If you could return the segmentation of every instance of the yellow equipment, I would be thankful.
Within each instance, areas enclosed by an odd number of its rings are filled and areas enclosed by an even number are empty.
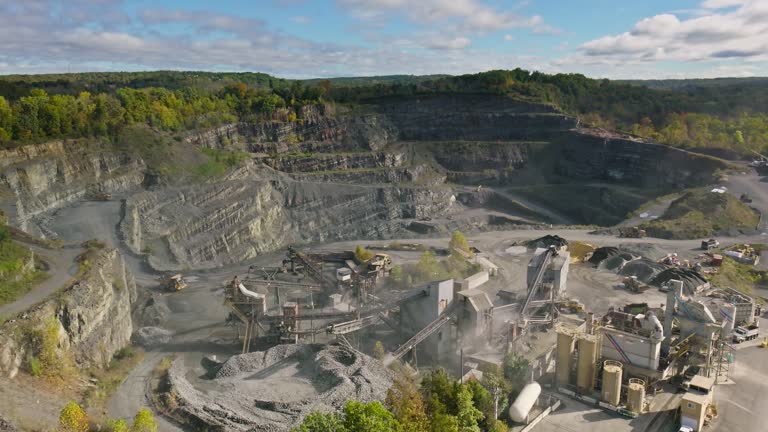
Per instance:
[[[761,342],[759,346],[762,348],[764,348],[768,347],[768,337],[765,337],[763,341]]]
[[[187,287],[187,285],[183,278],[181,274],[176,274],[169,277],[166,282],[166,287],[168,291],[179,291]]]
[[[620,237],[633,238],[642,238],[647,235],[646,230],[639,227],[629,227],[627,228],[621,228],[619,234]]]

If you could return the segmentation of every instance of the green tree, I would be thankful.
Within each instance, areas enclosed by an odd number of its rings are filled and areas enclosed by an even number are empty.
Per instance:
[[[60,412],[59,421],[59,431],[64,432],[88,432],[90,427],[88,416],[84,410],[74,401],[68,402]]]
[[[129,432],[130,429],[126,421],[122,419],[113,420],[109,418],[106,422],[107,426],[111,432]]]
[[[366,262],[372,258],[373,258],[374,254],[371,252],[367,250],[360,245],[358,245],[355,251],[355,255],[356,259],[360,262]]]
[[[404,281],[404,278],[402,266],[398,264],[393,266],[390,272],[390,276],[393,282],[399,285]]]
[[[158,425],[152,413],[146,408],[141,408],[137,413],[134,418],[133,423],[131,428],[131,432],[158,432]]]
[[[456,414],[457,410],[456,393],[456,386],[453,380],[443,368],[438,368],[426,374],[422,379],[421,388],[424,399],[427,403],[427,412],[432,415],[442,412],[449,414]]]
[[[429,251],[425,251],[420,258],[416,266],[416,276],[419,281],[427,281],[436,280],[440,278],[442,274],[442,269],[439,262],[435,258],[433,254]]]
[[[478,422],[483,419],[483,413],[473,405],[472,393],[467,385],[459,385],[456,395],[457,409],[457,417],[459,429],[459,432],[480,432],[480,428]]]
[[[402,432],[421,432],[429,429],[429,420],[427,417],[425,405],[421,395],[412,380],[404,376],[399,376],[395,380],[392,386],[387,393],[385,404],[400,424]]]
[[[379,402],[363,403],[356,401],[348,401],[345,405],[343,412],[345,429],[350,432],[364,431],[367,432],[395,432],[400,429],[400,425],[392,414]]]
[[[301,425],[293,429],[292,432],[354,432],[352,431],[348,431],[344,425],[342,420],[338,414],[334,413],[322,413],[316,412],[308,415],[303,421]]]
[[[528,374],[529,362],[525,359],[513,353],[509,353],[504,357],[503,370],[503,374],[509,384],[514,388],[520,388],[526,382]]]
[[[454,232],[449,242],[449,248],[452,250],[456,250],[464,252],[471,255],[471,250],[465,237],[462,233],[458,232]]]
[[[483,376],[481,382],[483,386],[489,393],[493,402],[493,409],[491,416],[485,410],[486,420],[490,417],[495,420],[499,417],[499,413],[505,409],[508,403],[507,396],[511,389],[504,377],[501,367],[495,365],[483,369]],[[486,425],[490,428],[492,422],[487,421]]]
[[[379,360],[383,360],[386,355],[386,351],[384,346],[381,341],[376,341],[373,348],[373,357]]]

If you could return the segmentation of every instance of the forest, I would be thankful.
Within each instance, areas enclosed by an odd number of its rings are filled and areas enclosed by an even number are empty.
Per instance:
[[[0,147],[62,138],[103,137],[114,139],[125,126],[141,124],[161,130],[178,131],[208,128],[237,121],[294,121],[300,118],[302,106],[332,102],[346,104],[362,103],[384,97],[405,97],[441,93],[497,94],[520,100],[551,105],[568,114],[579,116],[583,125],[621,131],[681,147],[730,149],[745,155],[768,150],[768,79],[701,80],[672,81],[628,82],[592,79],[579,74],[547,74],[519,69],[455,76],[404,76],[321,79],[301,81],[282,79],[259,73],[158,72],[61,74],[57,75],[10,75],[0,77]]]

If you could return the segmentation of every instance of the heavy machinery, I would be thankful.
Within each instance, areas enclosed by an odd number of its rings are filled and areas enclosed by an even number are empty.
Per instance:
[[[112,195],[107,193],[95,193],[92,197],[93,200],[98,201],[108,201],[112,199]]]
[[[739,326],[734,329],[733,338],[733,343],[740,343],[745,341],[752,340],[757,338],[759,334],[759,327],[757,323],[747,326]]]
[[[647,235],[646,230],[636,226],[634,227],[620,228],[619,233],[619,237],[632,238],[643,238]]]
[[[392,266],[392,262],[390,256],[386,254],[380,253],[376,253],[367,263],[369,270],[377,272],[385,272],[390,270]]]
[[[562,311],[574,314],[575,313],[580,313],[585,311],[585,307],[583,303],[576,299],[567,299],[557,303],[557,307]]]
[[[181,274],[175,274],[168,277],[165,282],[166,289],[173,292],[175,291],[179,291],[187,287],[187,283],[184,280]]]
[[[643,283],[638,280],[637,276],[630,276],[623,279],[623,284],[625,288],[635,293],[641,293],[647,290],[649,286]]]
[[[713,238],[711,238],[707,240],[703,240],[701,243],[701,249],[704,250],[709,250],[718,248],[720,244],[719,241]]]

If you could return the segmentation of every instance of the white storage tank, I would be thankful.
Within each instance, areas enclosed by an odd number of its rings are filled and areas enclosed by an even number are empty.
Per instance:
[[[729,337],[733,332],[735,326],[737,310],[736,306],[730,303],[726,303],[721,306],[719,312],[723,322],[723,332],[726,337]]]
[[[510,418],[514,421],[519,423],[523,423],[525,422],[530,411],[536,403],[538,398],[541,393],[541,387],[537,382],[533,382],[526,385],[516,399],[509,409]]]

